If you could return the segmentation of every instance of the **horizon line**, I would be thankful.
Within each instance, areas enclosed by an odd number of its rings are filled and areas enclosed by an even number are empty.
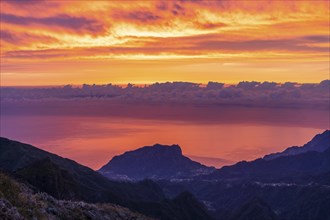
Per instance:
[[[330,79],[324,79],[320,81],[307,82],[281,81],[264,81],[248,80],[238,81],[235,83],[228,83],[221,81],[211,81],[205,82],[181,81],[176,80],[172,81],[157,81],[151,82],[153,81],[139,82],[118,82],[96,83],[77,83],[79,84],[73,83],[56,84],[32,85],[1,85],[1,80],[0,83],[0,88],[49,88],[69,86],[76,87],[78,88],[83,86],[84,85],[95,85],[99,86],[104,85],[109,85],[118,86],[124,88],[126,88],[130,83],[132,86],[139,87],[144,87],[157,84],[174,83],[190,83],[198,85],[202,87],[206,86],[209,83],[220,83],[225,85],[223,86],[230,86],[237,85],[241,82],[252,82],[265,83],[263,82],[275,83],[281,85],[287,83],[293,83],[297,85],[310,84],[318,84],[324,81],[330,80]]]

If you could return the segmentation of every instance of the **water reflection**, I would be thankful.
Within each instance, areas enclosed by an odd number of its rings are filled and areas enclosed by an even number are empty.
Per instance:
[[[244,121],[232,123],[227,122],[207,123],[195,122],[191,120],[172,120],[138,119],[130,117],[112,116],[102,116],[94,117],[90,116],[56,115],[23,115],[19,114],[11,115],[1,115],[1,136],[32,144],[46,150],[74,160],[95,169],[99,168],[115,155],[143,146],[157,143],[166,144],[178,144],[182,147],[184,154],[188,155],[199,161],[208,165],[218,166],[241,160],[250,160],[268,153],[282,150],[288,146],[304,144],[316,134],[322,132],[325,128],[321,126],[302,126],[302,124],[288,123],[262,123],[258,121]],[[228,161],[216,159],[221,158]]]

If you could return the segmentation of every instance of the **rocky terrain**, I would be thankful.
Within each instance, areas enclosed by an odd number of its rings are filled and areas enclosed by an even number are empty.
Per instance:
[[[147,217],[135,212],[133,212],[126,208],[112,204],[92,204],[80,201],[81,202],[77,202],[62,200],[58,200],[44,192],[36,192],[28,186],[15,180],[6,174],[0,173],[0,219],[7,220],[41,219],[53,220],[62,219],[74,219],[105,220],[111,220],[115,219],[122,220],[132,219],[137,220],[151,220],[152,218]]]

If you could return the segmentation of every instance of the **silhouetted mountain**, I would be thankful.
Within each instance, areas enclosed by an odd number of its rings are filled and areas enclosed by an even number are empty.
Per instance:
[[[280,157],[270,160],[258,159],[254,161],[249,162],[243,161],[231,166],[226,166],[214,172],[208,176],[211,179],[231,179],[244,180],[267,181],[282,181],[286,179],[290,179],[294,182],[294,177],[305,176],[314,176],[329,172],[330,170],[330,148],[327,151],[321,152],[312,151],[296,155],[290,156],[284,156]]]
[[[204,218],[209,220],[209,217],[203,208],[199,209],[196,206],[194,210],[177,210],[176,201],[166,199],[161,189],[157,184],[150,180],[133,183],[111,181],[89,168],[81,165],[71,160],[60,157],[32,146],[4,138],[0,138],[0,168],[15,175],[33,186],[38,191],[42,191],[48,193],[56,198],[62,199],[81,200],[91,202],[107,202],[118,204],[140,212],[144,214],[162,219],[168,219],[165,213],[170,212],[173,219],[185,219],[185,211],[192,211],[192,217],[197,213],[201,213],[205,214]],[[192,204],[187,201],[186,207],[189,208],[199,202],[196,200],[191,200]],[[156,211],[149,207],[157,207]]]
[[[113,157],[112,160],[101,168],[98,172],[111,179],[120,179],[139,180],[148,178],[153,179],[165,179],[186,178],[209,173],[216,169],[214,168],[205,166],[182,155],[181,148],[177,145],[170,146],[157,144],[156,145],[143,147],[136,150],[127,152],[121,155]]]
[[[274,220],[278,219],[276,215],[269,205],[262,200],[258,198],[255,198],[250,201],[242,206],[231,218],[231,220]]]
[[[310,151],[323,152],[330,148],[330,130],[326,130],[321,134],[316,135],[313,139],[306,144],[300,147],[295,146],[287,148],[287,149],[283,151],[278,153],[274,153],[264,156],[264,158],[263,159],[267,160],[271,160],[282,156],[286,156],[295,155],[308,152]]]
[[[302,183],[307,181],[314,182],[320,181],[324,183],[329,181],[324,174],[330,172],[330,131],[328,130],[320,134],[316,135],[313,139],[302,147],[298,147],[296,153],[286,154],[281,155],[280,153],[267,159],[261,158],[249,162],[243,161],[237,163],[231,166],[226,166],[216,171],[204,178],[209,179],[223,179],[242,180],[246,181],[248,180],[272,182],[276,181],[279,182]]]

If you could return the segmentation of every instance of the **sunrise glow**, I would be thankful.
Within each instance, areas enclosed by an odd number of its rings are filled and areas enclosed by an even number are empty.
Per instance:
[[[177,81],[207,82],[212,80],[228,83],[236,83],[243,80],[269,81],[284,82],[288,81],[303,82],[319,82],[329,77],[329,1],[270,1],[262,3],[258,1],[102,1],[95,1],[91,4],[81,1],[1,1],[1,86],[34,85],[54,85],[92,83],[125,83]]]

